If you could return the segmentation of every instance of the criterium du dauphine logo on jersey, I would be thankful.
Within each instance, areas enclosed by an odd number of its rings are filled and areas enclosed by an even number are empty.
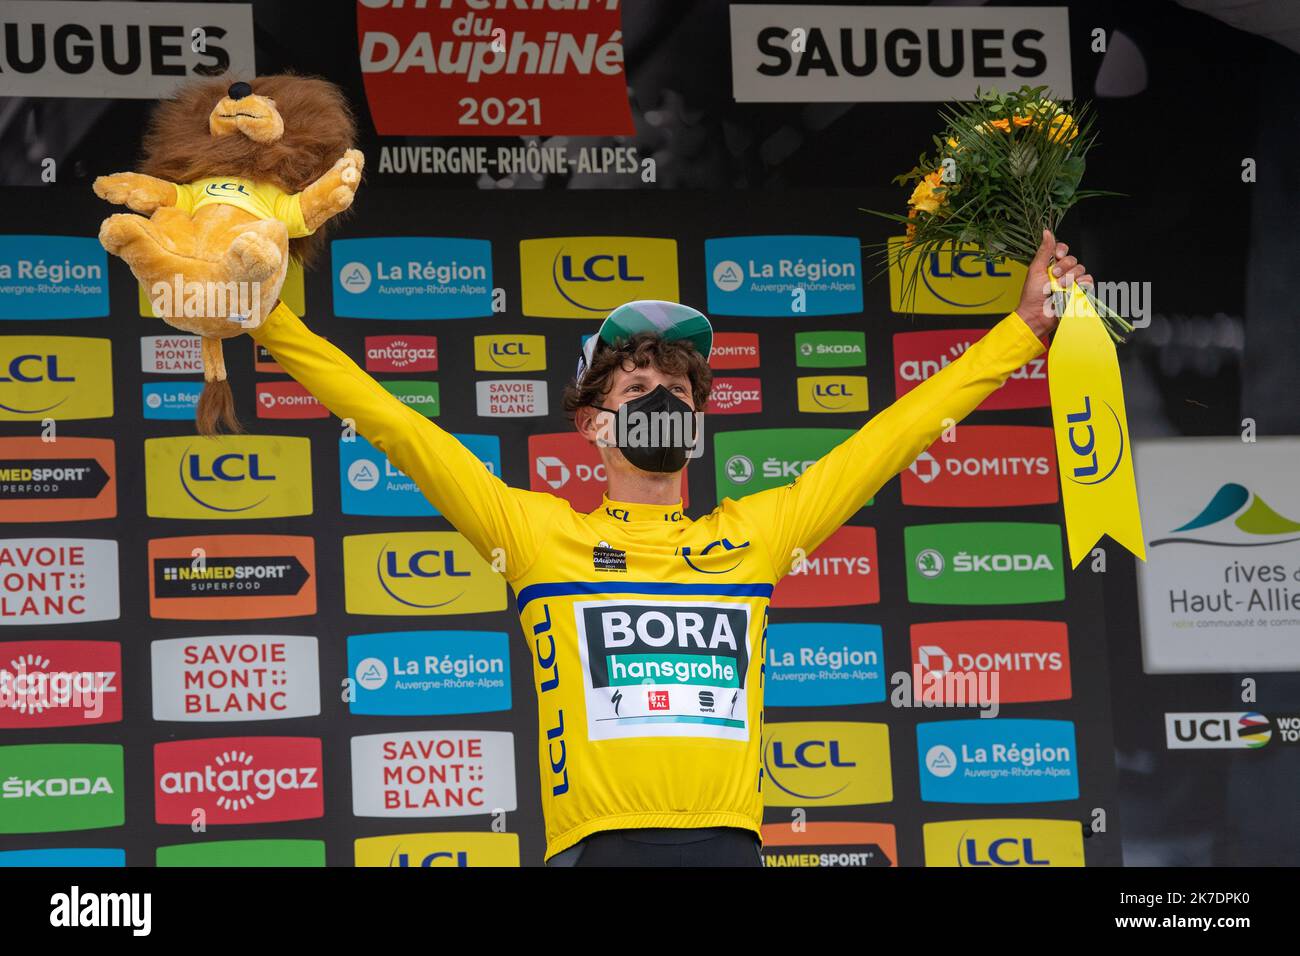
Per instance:
[[[1074,820],[1014,819],[969,819],[924,824],[922,828],[926,867],[996,868],[1019,867],[1084,867],[1084,827]]]
[[[606,236],[584,236],[521,240],[520,257],[522,311],[525,316],[576,319],[603,318],[624,302],[647,299],[678,301],[677,243],[670,239]]]
[[[575,602],[573,608],[583,669],[589,739],[595,740],[648,736],[702,736],[744,741],[750,739],[747,680],[751,654],[749,641],[750,607],[745,604],[702,600],[650,601],[627,598]]]
[[[862,309],[861,241],[855,237],[787,235],[711,238],[705,241],[705,267],[708,278],[708,310],[711,314],[765,317],[793,317],[860,313]]]
[[[367,319],[455,319],[491,316],[493,289],[491,246],[488,240],[422,237],[338,239],[331,243],[334,313],[339,316]]]
[[[61,421],[112,417],[114,413],[112,383],[111,347],[109,339],[50,335],[0,335],[0,421],[39,421],[49,417]]]
[[[348,702],[351,714],[427,716],[503,711],[511,708],[510,674],[508,636],[503,632],[442,630],[438,631],[406,631],[352,635],[347,638],[348,672],[353,682],[354,698]]]

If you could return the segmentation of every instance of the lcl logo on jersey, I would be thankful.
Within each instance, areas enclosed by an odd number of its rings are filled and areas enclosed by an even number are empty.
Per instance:
[[[354,866],[361,867],[427,868],[520,867],[519,835],[511,833],[450,832],[446,833],[414,833],[356,839],[354,846]]]
[[[676,552],[690,569],[702,574],[727,574],[739,568],[745,557],[750,544],[749,540],[733,543],[728,537],[712,541],[701,547],[681,546]]]
[[[284,436],[223,435],[217,438],[174,437],[145,440],[146,513],[151,517],[211,519],[248,519],[311,514],[313,510],[309,439]]]
[[[118,642],[66,640],[33,640],[0,643],[0,728],[58,727],[120,722],[122,718],[121,669],[121,646]]]
[[[585,319],[603,317],[619,305],[632,300],[655,299],[679,301],[676,240],[652,238],[593,236],[522,240],[520,244],[520,258],[522,311],[525,316]]]
[[[1054,432],[1050,427],[1026,426],[983,426],[962,424],[952,431],[953,441],[937,440],[901,473],[901,496],[904,504],[934,507],[998,507],[1054,503],[1059,499]]]
[[[897,236],[889,239],[891,311],[896,312],[914,312],[922,314],[1005,314],[1015,310],[1026,274],[1026,266],[1007,260],[982,261],[978,250],[971,244],[954,251],[946,249],[903,255],[900,248],[905,238]],[[916,255],[924,256],[918,267],[914,302],[905,278],[917,264],[914,260]]]
[[[958,358],[973,344],[986,334],[986,329],[959,329],[900,333],[893,336],[894,370],[897,397],[901,397]],[[1004,384],[992,393],[978,406],[979,410],[998,410],[1018,408],[1047,407],[1049,403],[1046,354],[1032,359],[1010,375]]]
[[[483,372],[503,372],[507,373],[544,370],[546,366],[545,335],[522,335],[496,334],[474,336],[475,370]]]
[[[115,517],[117,513],[115,448],[113,439],[61,437],[55,442],[47,442],[38,437],[0,437],[0,521],[17,522],[91,520]]]
[[[40,335],[36,336],[0,336],[0,421],[26,421],[48,417],[63,420],[105,418],[113,415],[110,339],[66,336]]]
[[[922,825],[926,867],[1006,868],[1011,867],[1080,867],[1085,866],[1083,828],[1078,821],[1031,819],[975,819],[929,823]]]
[[[765,804],[772,806],[839,806],[890,802],[893,798],[888,725],[880,723],[795,722],[766,724],[764,728],[763,776],[762,791]]]
[[[830,822],[806,822],[798,830],[787,823],[771,823],[762,825],[764,866],[772,867],[889,867],[898,865],[895,827],[891,824],[834,821]]]
[[[868,410],[868,395],[867,380],[865,376],[813,376],[797,378],[798,408],[800,412],[815,413],[835,413],[860,412]]]
[[[350,614],[409,615],[466,614],[499,611],[506,607],[505,578],[480,556],[466,538],[455,532],[397,532],[344,536],[345,608]]]

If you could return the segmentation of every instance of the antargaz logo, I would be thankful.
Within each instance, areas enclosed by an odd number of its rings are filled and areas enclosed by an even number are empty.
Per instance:
[[[1241,532],[1259,538],[1254,542],[1232,542],[1218,541],[1195,536],[1168,537],[1150,541],[1151,548],[1168,544],[1193,544],[1241,547],[1255,547],[1300,541],[1300,523],[1283,516],[1270,507],[1264,500],[1241,484],[1224,483],[1200,513],[1171,532],[1175,535],[1199,530],[1229,520]]]

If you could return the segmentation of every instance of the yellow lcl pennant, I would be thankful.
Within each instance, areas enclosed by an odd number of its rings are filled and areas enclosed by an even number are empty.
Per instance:
[[[1098,313],[1077,284],[1070,286],[1067,302],[1049,351],[1049,388],[1071,568],[1077,566],[1103,534],[1145,561],[1145,553],[1121,377],[1115,346]],[[1052,287],[1060,289],[1053,276]]]

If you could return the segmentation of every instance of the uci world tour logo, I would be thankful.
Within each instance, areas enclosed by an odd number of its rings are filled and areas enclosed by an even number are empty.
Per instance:
[[[1150,542],[1151,548],[1168,544],[1195,544],[1222,547],[1256,547],[1300,541],[1300,523],[1278,513],[1260,497],[1239,483],[1224,483],[1205,506],[1195,517],[1170,532],[1175,536],[1160,538]],[[1183,534],[1219,526],[1230,520],[1232,526],[1255,539],[1231,542]]]

